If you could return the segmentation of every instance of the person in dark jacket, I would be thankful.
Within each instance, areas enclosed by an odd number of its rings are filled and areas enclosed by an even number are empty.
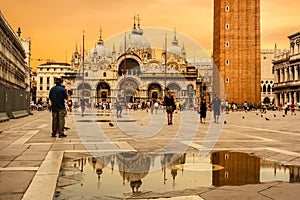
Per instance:
[[[176,108],[174,96],[173,92],[170,90],[168,90],[166,96],[165,94],[164,100],[166,108],[168,123],[168,125],[172,125],[173,113]]]
[[[56,137],[57,132],[58,133],[60,138],[65,137],[64,131],[65,121],[65,117],[67,113],[65,106],[65,99],[67,99],[67,94],[65,88],[61,86],[62,81],[63,80],[59,78],[55,78],[55,80],[56,86],[52,87],[50,90],[49,94],[49,98],[51,102],[52,120],[52,137]]]

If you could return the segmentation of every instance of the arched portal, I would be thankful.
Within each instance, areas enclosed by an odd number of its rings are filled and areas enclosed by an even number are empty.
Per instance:
[[[128,75],[132,75],[137,76],[140,74],[140,68],[139,63],[135,60],[131,58],[127,58],[126,61],[126,65],[125,64],[125,60],[123,60],[120,64],[118,68],[118,75],[121,76],[124,74],[125,66],[126,66],[126,71]]]
[[[265,97],[263,101],[264,104],[270,104],[270,102],[271,102],[269,97]]]
[[[162,94],[163,96],[162,91],[162,89],[160,85],[156,83],[153,83],[149,85],[148,90],[148,99],[152,100],[163,99]]]
[[[111,93],[110,86],[105,82],[99,82],[97,86],[96,92],[97,96],[96,99],[97,97],[96,103],[105,102],[111,101],[110,100]]]
[[[89,84],[85,83],[84,84],[80,84],[78,87],[79,94],[81,94],[78,96],[85,97],[90,97],[91,95],[91,86]]]
[[[136,101],[136,99],[140,99],[139,94],[139,86],[135,79],[129,78],[125,78],[127,79],[123,79],[119,84],[119,88],[121,95],[125,97],[125,101],[127,102],[131,102],[132,103]]]
[[[176,97],[177,98],[178,98],[182,95],[180,95],[181,88],[179,87],[180,86],[174,83],[172,83],[167,86],[167,90],[170,90],[168,89],[172,90]]]

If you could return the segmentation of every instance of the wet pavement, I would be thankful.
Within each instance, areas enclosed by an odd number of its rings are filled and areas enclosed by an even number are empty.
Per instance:
[[[97,198],[108,199],[142,197],[154,191],[158,191],[165,194],[176,191],[196,190],[200,187],[205,188],[218,187],[227,185],[236,186],[265,183],[273,181],[278,181],[290,183],[294,182],[299,183],[300,179],[299,173],[300,167],[292,166],[286,166],[273,161],[263,160],[255,156],[238,152],[222,151],[220,152],[215,152],[205,157],[200,159],[198,155],[186,153],[182,154],[173,153],[157,154],[147,153],[125,152],[116,154],[112,153],[108,153],[100,157],[77,157],[81,155],[72,153],[65,154],[60,176],[58,182],[55,199],[73,199],[79,196],[86,198]]]
[[[124,112],[123,118],[115,119],[113,113],[94,110],[90,110],[84,117],[77,113],[68,113],[66,125],[71,128],[66,133],[68,138],[51,138],[51,114],[46,111],[34,111],[33,115],[0,123],[0,199],[149,199],[153,198],[192,199],[298,199],[300,192],[299,168],[300,164],[300,130],[298,126],[300,115],[283,117],[282,112],[276,111],[270,111],[263,115],[255,111],[247,113],[241,112],[223,114],[219,124],[213,123],[200,124],[198,115],[192,111],[177,112],[174,117],[174,125],[170,126],[165,124],[165,113],[151,114],[140,111]],[[208,113],[208,123],[212,114]]]

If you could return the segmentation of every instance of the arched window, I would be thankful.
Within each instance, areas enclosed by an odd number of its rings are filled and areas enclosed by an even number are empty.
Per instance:
[[[266,85],[264,83],[263,87],[262,91],[263,89],[263,93],[266,93]]]
[[[268,85],[267,90],[268,93],[272,92],[271,91],[271,85]]]

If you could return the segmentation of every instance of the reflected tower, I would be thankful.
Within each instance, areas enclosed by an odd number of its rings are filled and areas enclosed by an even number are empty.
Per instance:
[[[260,177],[260,158],[253,156],[249,156],[248,154],[236,152],[216,152],[211,154],[211,161],[213,165],[219,165],[225,168],[221,170],[213,170],[213,177],[212,184],[215,186],[232,185],[236,185],[255,184],[259,183]]]

